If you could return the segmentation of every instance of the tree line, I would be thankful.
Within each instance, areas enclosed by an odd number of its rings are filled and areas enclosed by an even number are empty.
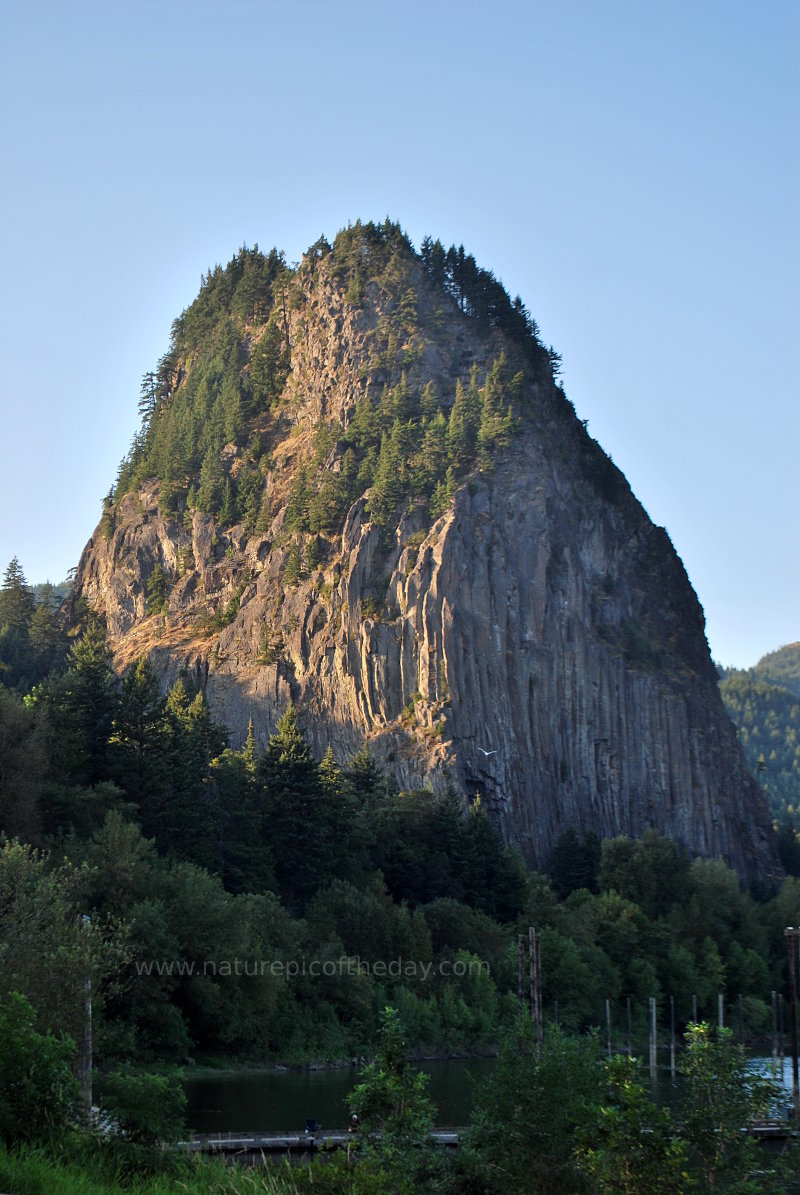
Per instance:
[[[652,831],[637,843],[625,838],[600,841],[565,831],[544,873],[529,873],[476,801],[466,810],[456,793],[402,792],[363,750],[344,764],[311,755],[298,710],[288,709],[262,751],[251,734],[239,749],[232,748],[192,678],[180,676],[165,693],[146,658],[116,676],[100,622],[85,613],[79,633],[69,635],[52,609],[47,615],[59,644],[59,663],[41,678],[40,646],[31,628],[39,608],[14,561],[0,591],[2,662],[0,761],[0,894],[0,913],[5,955],[0,987],[38,998],[53,989],[42,1024],[64,1028],[53,1010],[70,1001],[70,983],[48,978],[35,961],[48,956],[15,933],[15,925],[37,924],[36,937],[75,962],[72,975],[82,974],[89,948],[98,972],[98,1050],[110,1058],[229,1053],[284,1059],[344,1057],[365,1051],[386,1002],[398,1007],[412,1037],[422,1048],[491,1044],[516,1015],[516,935],[532,924],[541,931],[546,1014],[576,1032],[604,1022],[606,999],[619,1025],[631,998],[637,1032],[644,1033],[648,998],[674,999],[679,1022],[689,1020],[695,996],[702,1014],[711,1015],[719,992],[742,1002],[748,1034],[768,1033],[770,990],[785,990],[783,926],[800,920],[800,883],[790,877],[777,892],[763,886],[748,893],[722,861],[695,859]],[[217,965],[233,958],[266,960],[409,959],[420,965],[415,975],[362,973],[227,975]],[[93,935],[77,936],[76,913],[92,914]]]

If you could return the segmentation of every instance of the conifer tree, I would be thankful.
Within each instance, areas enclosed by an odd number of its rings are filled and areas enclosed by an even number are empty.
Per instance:
[[[156,562],[146,582],[146,592],[147,596],[145,609],[147,614],[160,614],[167,611],[167,579],[163,567],[160,562]]]
[[[8,627],[15,631],[26,633],[35,609],[34,593],[28,585],[22,568],[17,557],[14,556],[5,570],[0,595],[0,628]]]
[[[117,679],[112,667],[111,653],[106,642],[105,630],[99,619],[92,617],[83,634],[71,648],[67,676],[67,691],[65,695],[78,719],[84,754],[84,783],[93,784],[108,778],[108,750],[117,698]]]
[[[164,753],[165,746],[163,721],[164,705],[157,676],[148,658],[144,655],[125,674],[121,683],[119,700],[114,717],[111,744],[115,778],[140,810],[145,810],[152,801],[163,781]]]
[[[259,759],[251,719],[249,723],[247,739],[241,751],[226,750],[212,762],[211,768],[220,820],[219,874],[226,888],[232,893],[263,892],[275,888],[274,860],[265,819],[265,799],[263,779],[259,773]]]
[[[300,546],[297,542],[293,542],[288,551],[284,568],[284,580],[287,585],[292,586],[298,585],[302,575],[302,558]]]
[[[180,677],[168,694],[165,706],[166,757],[167,763],[163,796],[151,809],[151,816],[145,832],[156,836],[160,849],[214,870],[218,870],[220,845],[220,815],[215,793],[211,785],[211,761],[225,748],[225,735],[221,728],[212,722],[202,692],[191,697]]]
[[[302,909],[321,882],[328,845],[329,825],[318,768],[298,724],[296,710],[290,705],[280,720],[270,740],[261,768],[266,788],[266,829],[270,840],[276,843],[275,871],[280,893],[290,908]]]

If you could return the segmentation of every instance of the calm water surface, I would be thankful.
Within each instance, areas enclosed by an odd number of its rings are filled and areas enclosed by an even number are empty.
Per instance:
[[[346,1127],[350,1114],[348,1095],[359,1077],[356,1067],[338,1070],[292,1070],[281,1072],[266,1070],[189,1074],[185,1080],[188,1125],[196,1132],[277,1131],[302,1131],[306,1117],[314,1117],[327,1129]],[[440,1126],[457,1126],[466,1124],[482,1082],[492,1071],[496,1063],[494,1058],[475,1058],[421,1063],[420,1068],[430,1075],[429,1091],[437,1109],[436,1123]],[[660,1104],[673,1104],[680,1099],[680,1078],[673,1084],[669,1070],[662,1067],[650,1091]],[[792,1080],[791,1060],[784,1059],[782,1081],[790,1104]],[[771,1074],[771,1058],[752,1058],[752,1066],[765,1074]]]
[[[350,1118],[348,1095],[358,1080],[358,1068],[312,1071],[301,1070],[204,1073],[187,1076],[184,1084],[187,1096],[187,1122],[195,1132],[263,1131],[302,1131],[306,1117],[315,1117],[326,1129],[345,1128]],[[420,1063],[419,1068],[430,1075],[429,1091],[438,1111],[436,1122],[440,1126],[465,1124],[482,1080],[492,1071],[496,1061],[490,1057]]]

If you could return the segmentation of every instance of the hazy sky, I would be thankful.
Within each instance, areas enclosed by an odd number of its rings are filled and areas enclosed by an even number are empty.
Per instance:
[[[76,564],[135,429],[140,378],[167,349],[171,322],[194,297],[205,269],[228,260],[242,243],[281,247],[292,262],[322,233],[331,238],[348,220],[397,218],[417,245],[426,233],[463,245],[524,301],[564,360],[565,389],[592,433],[622,468],[653,519],[668,529],[704,606],[714,658],[747,666],[767,650],[800,637],[798,523],[798,169],[800,6],[795,0],[597,0],[370,2],[128,0],[126,4],[0,0],[0,323],[2,382],[0,569],[17,553],[30,581],[59,580]]]

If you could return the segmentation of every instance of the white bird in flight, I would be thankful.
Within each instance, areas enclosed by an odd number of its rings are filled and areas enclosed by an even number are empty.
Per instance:
[[[487,757],[493,754],[497,753],[497,749],[490,750],[488,751],[480,747],[476,748],[485,756]]]

